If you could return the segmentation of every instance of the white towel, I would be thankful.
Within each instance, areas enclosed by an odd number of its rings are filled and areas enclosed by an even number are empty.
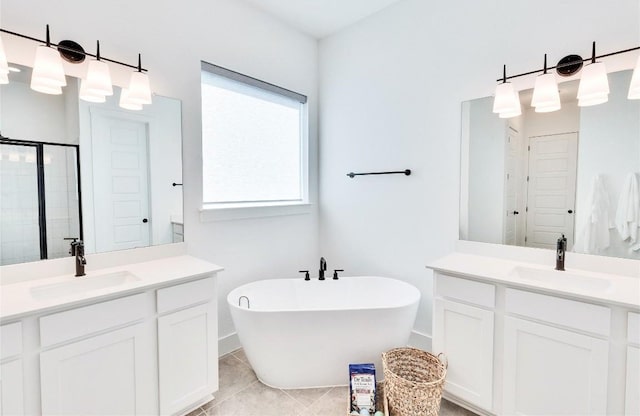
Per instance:
[[[632,246],[638,239],[638,230],[640,226],[640,198],[638,188],[638,184],[635,173],[629,173],[626,178],[623,186],[621,190],[615,217],[615,226],[620,236],[623,241],[629,240]]]
[[[603,180],[599,175],[595,175],[592,182],[592,185],[584,205],[585,208],[582,221],[582,227],[576,239],[573,249],[572,251],[592,254],[596,254],[609,247],[610,241],[610,232],[609,199],[604,184]]]

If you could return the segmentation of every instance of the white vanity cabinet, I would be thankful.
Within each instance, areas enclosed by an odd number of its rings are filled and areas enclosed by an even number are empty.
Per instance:
[[[433,350],[444,353],[449,363],[447,374],[446,391],[472,404],[485,409],[492,409],[494,336],[494,314],[495,288],[491,285],[439,274],[436,283],[436,296],[434,308],[434,327]]]
[[[40,337],[43,350],[40,354],[40,381],[42,414],[70,414],[143,415],[155,413],[156,405],[154,368],[153,345],[153,322],[145,319],[147,315],[147,293],[135,295],[57,313],[40,318]]]
[[[0,415],[25,415],[24,400],[24,388],[23,361],[21,357],[22,349],[22,326],[20,322],[0,326]]]
[[[531,292],[507,288],[505,294],[503,377],[503,413],[527,415],[558,414],[603,415],[607,413],[607,388],[610,326],[611,315],[610,308]]]
[[[211,392],[218,390],[217,351],[217,324],[216,303],[212,301],[215,291],[214,279],[210,278],[158,290],[157,296],[158,322],[158,333],[160,410],[161,414],[174,414],[196,403],[203,403],[212,399]]]
[[[639,415],[640,408],[640,314],[622,306],[565,297],[550,291],[537,291],[533,288],[515,286],[510,284],[437,270],[434,275],[433,352],[447,355],[449,363],[444,396],[481,414],[494,415],[534,415],[567,414],[594,415],[619,414]]]
[[[626,371],[625,411],[625,415],[640,415],[640,313],[629,312],[628,317],[627,333],[628,337]]]

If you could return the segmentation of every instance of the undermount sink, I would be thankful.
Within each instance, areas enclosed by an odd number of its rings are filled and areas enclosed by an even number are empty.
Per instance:
[[[63,282],[37,286],[30,289],[32,296],[37,299],[50,299],[65,296],[93,291],[121,285],[127,283],[138,281],[141,279],[127,271],[118,271],[110,273],[93,275],[89,275],[81,277],[76,277],[72,280]]]
[[[565,289],[569,289],[580,288],[585,289],[600,290],[604,291],[612,287],[611,282],[605,277],[599,277],[583,274],[565,271],[559,271],[551,269],[541,269],[517,266],[511,271],[510,275],[515,278],[538,283],[544,283]]]

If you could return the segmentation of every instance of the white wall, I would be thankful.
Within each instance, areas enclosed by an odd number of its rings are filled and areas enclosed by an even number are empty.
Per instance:
[[[451,1],[404,0],[337,34],[320,42],[321,145],[321,251],[333,265],[345,268],[349,274],[367,273],[388,275],[409,281],[421,289],[423,296],[415,328],[419,332],[431,334],[431,272],[423,267],[430,261],[451,251],[458,236],[458,220],[461,101],[492,95],[504,63],[509,73],[524,72],[541,67],[544,52],[552,63],[571,53],[589,56],[592,40],[597,40],[599,51],[613,51],[636,46],[640,37],[638,0],[622,0],[605,6],[600,0],[545,0],[530,2],[457,0]],[[344,174],[350,171],[399,169],[410,168],[415,172],[410,177],[388,176],[349,179]],[[517,88],[533,87],[532,79],[517,80]]]
[[[317,41],[289,28],[278,21],[236,0],[218,0],[191,2],[159,1],[155,0],[92,2],[69,0],[62,3],[45,0],[2,0],[0,22],[3,28],[43,38],[45,25],[50,23],[52,40],[73,39],[91,51],[99,38],[103,56],[135,63],[139,51],[144,65],[148,70],[154,92],[182,100],[184,209],[185,237],[191,253],[225,267],[225,271],[219,275],[219,331],[221,338],[234,331],[226,302],[226,294],[233,288],[248,281],[279,277],[294,277],[301,268],[313,269],[317,260],[318,242],[317,208],[305,215],[204,223],[200,221],[202,156],[201,151],[200,81],[200,60],[205,60],[309,96],[312,202],[317,200]],[[14,41],[2,34],[11,61],[31,61],[33,43]],[[112,66],[112,77],[119,86],[125,82],[128,72]]]

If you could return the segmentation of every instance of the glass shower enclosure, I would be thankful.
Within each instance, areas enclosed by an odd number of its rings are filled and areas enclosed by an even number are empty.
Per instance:
[[[66,144],[16,140],[0,137],[0,265],[4,265],[69,256],[70,241],[83,238],[80,181],[79,146],[74,144]]]

